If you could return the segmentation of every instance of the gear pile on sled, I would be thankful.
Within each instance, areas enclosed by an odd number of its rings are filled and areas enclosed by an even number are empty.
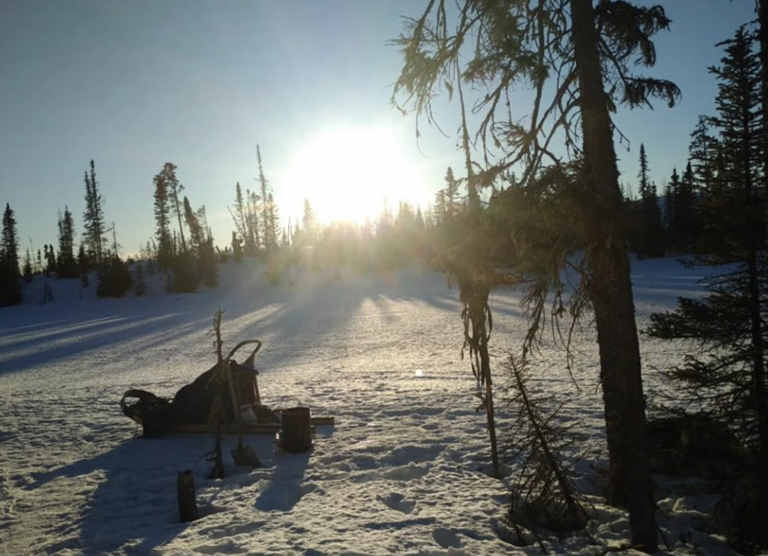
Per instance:
[[[262,345],[261,340],[248,340],[237,345],[224,360],[226,373],[222,373],[218,364],[201,374],[193,382],[182,387],[172,399],[161,397],[145,390],[133,389],[126,391],[120,402],[123,413],[142,427],[143,437],[151,438],[177,432],[209,432],[213,430],[214,412],[218,412],[219,426],[224,433],[236,432],[235,426],[239,416],[241,432],[247,434],[277,434],[279,442],[284,449],[291,451],[303,451],[312,447],[311,425],[333,424],[333,418],[311,418],[309,408],[291,408],[283,410],[273,410],[262,403],[257,380],[258,372],[254,365],[255,357]],[[233,357],[243,346],[256,344],[243,363],[238,363]]]

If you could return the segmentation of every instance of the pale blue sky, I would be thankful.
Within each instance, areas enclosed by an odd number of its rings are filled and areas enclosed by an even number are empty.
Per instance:
[[[300,212],[302,197],[318,195],[322,182],[296,185],[297,175],[311,182],[311,169],[296,173],[297,153],[339,129],[385,129],[399,150],[393,161],[409,171],[414,184],[406,187],[411,201],[431,201],[448,164],[456,160],[455,140],[430,131],[417,151],[411,118],[404,118],[389,106],[392,85],[402,64],[397,49],[385,43],[400,33],[400,15],[417,16],[427,2],[414,0],[204,0],[0,0],[0,203],[9,202],[16,213],[23,248],[56,242],[56,212],[67,204],[75,215],[78,234],[82,229],[83,175],[91,158],[95,159],[107,220],[116,222],[120,243],[132,253],[153,234],[152,178],[168,160],[174,162],[193,206],[206,205],[217,243],[227,245],[232,228],[226,206],[232,204],[235,182],[253,188],[256,143],[260,144],[267,174],[283,214],[283,223]],[[730,37],[738,25],[752,18],[753,0],[661,0],[673,22],[672,31],[658,36],[658,64],[652,75],[674,79],[683,90],[683,103],[672,111],[661,105],[654,111],[622,112],[616,120],[633,144],[630,153],[619,146],[625,183],[635,182],[637,148],[645,142],[654,176],[660,185],[673,168],[685,165],[689,135],[700,113],[711,113],[716,85],[705,69],[719,60],[720,52],[713,44]],[[358,184],[365,189],[368,178],[361,174]]]

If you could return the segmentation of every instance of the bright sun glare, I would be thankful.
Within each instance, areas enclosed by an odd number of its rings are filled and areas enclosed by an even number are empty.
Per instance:
[[[384,128],[341,128],[317,134],[295,151],[285,178],[286,192],[291,198],[290,205],[303,207],[304,198],[309,199],[316,217],[322,223],[340,220],[362,222],[367,218],[374,220],[382,213],[385,197],[395,214],[398,202],[405,201],[415,206],[424,201],[420,196],[424,186],[420,182],[419,169],[410,161],[395,133]]]

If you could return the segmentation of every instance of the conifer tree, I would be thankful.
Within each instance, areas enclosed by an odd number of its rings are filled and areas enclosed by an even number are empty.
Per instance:
[[[242,262],[243,253],[242,248],[242,241],[233,230],[232,235],[231,246],[234,260],[238,264]]]
[[[274,252],[278,246],[278,239],[280,236],[280,230],[279,211],[274,200],[272,192],[269,192],[267,199],[267,219],[269,231],[268,238],[271,243],[268,249],[268,251]]]
[[[154,177],[153,181],[155,186],[154,197],[154,213],[156,225],[157,253],[158,262],[161,268],[168,270],[172,262],[174,250],[170,227],[170,213],[171,209],[170,204],[167,180],[162,172]]]
[[[193,211],[189,202],[188,198],[184,195],[183,202],[184,217],[190,234],[190,250],[199,257],[204,243],[205,243],[205,234],[200,222],[198,214]],[[199,209],[204,211],[204,208]]]
[[[261,190],[262,211],[261,220],[263,228],[262,239],[265,249],[268,255],[275,242],[271,235],[272,231],[271,225],[269,220],[268,195],[268,183],[264,173],[261,154],[259,145],[257,145],[258,182]]]
[[[206,286],[212,288],[218,286],[218,269],[216,255],[216,249],[214,245],[214,240],[210,228],[206,226],[204,238],[200,248],[200,274]],[[205,221],[204,213],[206,208],[202,207],[198,213],[198,218]]]
[[[680,179],[674,202],[675,228],[675,239],[678,250],[682,252],[691,252],[694,242],[699,234],[696,215],[696,206],[695,179],[692,168],[691,162],[689,161]]]
[[[158,181],[162,181],[167,200],[177,217],[181,252],[186,252],[187,248],[182,223],[182,203],[180,200],[180,193],[183,191],[184,187],[179,181],[176,175],[177,166],[170,162],[166,162],[162,171],[155,177],[156,185]]]
[[[74,239],[74,224],[72,214],[66,205],[63,215],[59,215],[58,226],[59,254],[57,264],[57,278],[73,278],[79,276],[77,261],[75,256]]]
[[[33,278],[32,258],[29,249],[27,249],[24,261],[23,270],[22,272],[24,281],[26,283],[32,282]]]
[[[50,274],[56,272],[57,264],[57,259],[55,251],[53,245],[50,244],[46,246],[45,253],[45,257],[46,263],[45,270],[46,276],[50,276]]]
[[[395,86],[395,95],[404,94],[406,104],[433,121],[432,102],[439,89],[447,88],[458,97],[461,120],[459,138],[464,152],[470,207],[480,187],[488,186],[517,164],[523,164],[522,188],[535,181],[545,159],[561,163],[548,147],[555,138],[565,136],[566,147],[581,154],[589,188],[584,191],[580,205],[594,225],[585,230],[585,292],[593,306],[598,338],[610,468],[608,492],[611,503],[629,506],[632,543],[653,553],[658,544],[653,508],[640,357],[624,231],[623,204],[613,140],[611,113],[619,103],[634,107],[645,105],[656,96],[674,105],[680,90],[671,82],[634,75],[631,65],[654,66],[656,59],[652,36],[670,23],[661,6],[637,6],[628,1],[558,0],[523,0],[499,1],[463,0],[455,10],[444,0],[432,0],[421,17],[406,22],[406,31],[397,42],[402,48],[405,62]],[[532,105],[523,124],[507,111],[508,98],[523,81],[534,90]],[[478,127],[471,134],[462,84],[466,82],[484,91],[473,112],[481,112]],[[472,159],[470,143],[473,136],[482,150],[484,167]],[[478,281],[488,277],[476,275],[470,283],[487,288]],[[554,260],[566,260],[565,254],[556,254]],[[573,121],[580,121],[580,130],[572,128]],[[488,268],[488,261],[477,268]]]
[[[714,177],[716,153],[718,149],[717,142],[715,138],[711,136],[709,123],[706,117],[700,115],[698,123],[691,134],[691,141],[689,145],[689,159],[693,171],[694,185],[695,190],[704,194],[709,190],[712,185]]]
[[[317,224],[313,209],[308,199],[305,198],[303,208],[302,223],[303,229],[302,236],[304,245],[314,245],[317,240]]]
[[[251,191],[247,189],[244,197],[239,181],[236,185],[235,212],[232,216],[237,230],[242,240],[241,248],[250,256],[255,256],[258,251],[259,239],[258,224],[258,212],[255,207],[256,199],[252,199]]]
[[[81,241],[78,252],[77,263],[79,276],[81,284],[81,287],[86,288],[89,286],[89,277],[88,272],[91,266],[88,260],[88,258],[83,241]]]
[[[262,232],[260,231],[263,220],[259,218],[260,209],[263,205],[262,198],[257,195],[255,191],[247,190],[248,204],[248,226],[249,234],[252,238],[252,251],[248,253],[251,256],[256,256],[263,239]]]
[[[18,254],[18,235],[14,213],[7,202],[2,221],[2,235],[0,239],[0,306],[16,305],[22,301],[22,285]]]
[[[655,184],[650,180],[649,173],[650,169],[644,144],[641,143],[639,157],[640,169],[638,174],[640,198],[639,209],[639,221],[640,231],[639,245],[637,246],[638,254],[642,256],[656,257],[664,255],[664,234],[658,197]]]
[[[446,220],[451,221],[456,218],[460,210],[460,201],[459,182],[455,179],[453,171],[451,167],[448,167],[445,177],[445,186],[443,198],[444,202],[444,216]]]
[[[445,193],[445,189],[441,189],[436,192],[435,197],[435,201],[433,211],[433,217],[435,225],[439,226],[445,222],[447,213]]]
[[[664,206],[664,221],[670,240],[670,244],[677,246],[676,240],[678,229],[677,218],[675,212],[677,199],[680,187],[680,178],[676,168],[674,168],[669,181],[665,187],[664,196],[665,201]]]
[[[136,275],[134,283],[134,292],[137,297],[141,297],[146,294],[147,287],[146,280],[144,275],[143,266],[143,262],[136,262]]]
[[[95,164],[92,159],[90,162],[90,174],[86,172],[84,178],[86,189],[85,201],[86,207],[83,218],[85,231],[83,238],[86,244],[90,259],[99,267],[106,262],[104,250],[106,227],[103,209],[104,200],[99,190],[95,172]]]
[[[726,50],[720,66],[709,69],[718,79],[717,115],[708,120],[712,129],[718,133],[718,158],[716,187],[710,189],[702,204],[702,212],[708,232],[707,252],[696,256],[692,262],[717,269],[706,277],[707,296],[695,299],[681,298],[675,312],[652,315],[651,336],[668,339],[692,339],[700,343],[697,353],[687,356],[685,362],[671,371],[689,396],[728,427],[735,429],[755,456],[756,481],[751,489],[758,492],[757,505],[744,507],[733,523],[740,535],[768,547],[764,517],[768,509],[768,375],[766,371],[768,332],[764,317],[768,301],[768,258],[765,251],[765,188],[763,174],[766,146],[764,142],[759,61],[754,46],[754,37],[742,26],[733,38],[720,44]]]

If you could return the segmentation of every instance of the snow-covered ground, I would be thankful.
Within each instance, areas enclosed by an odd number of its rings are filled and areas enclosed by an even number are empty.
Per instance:
[[[230,264],[221,270],[221,287],[192,295],[165,295],[158,286],[145,297],[114,300],[94,300],[93,285],[81,293],[77,281],[51,282],[56,300],[42,305],[42,278],[32,284],[25,305],[0,310],[0,554],[7,556],[31,554],[134,554],[483,555],[538,553],[538,546],[516,547],[503,541],[503,518],[508,502],[508,485],[487,475],[489,457],[483,415],[475,412],[474,381],[466,361],[461,361],[462,331],[456,290],[448,289],[444,276],[418,268],[365,277],[296,274],[290,284],[269,285],[260,267]],[[213,447],[212,435],[174,435],[159,439],[136,438],[136,426],[121,414],[118,403],[124,391],[136,386],[168,397],[214,363],[210,330],[213,313],[219,306],[225,310],[223,330],[226,348],[243,339],[260,338],[265,344],[257,359],[262,397],[271,407],[310,406],[314,415],[334,415],[336,427],[318,427],[314,451],[304,455],[282,453],[267,436],[247,436],[266,466],[261,469],[234,468],[229,458],[225,480],[207,480],[212,464],[204,457]],[[577,390],[569,378],[561,348],[545,345],[535,365],[533,387],[554,392],[558,401],[568,400],[562,419],[579,421],[578,485],[590,496],[592,520],[584,534],[545,543],[552,551],[571,554],[600,554],[627,541],[628,520],[623,512],[601,505],[599,469],[606,464],[595,338],[588,327],[579,335],[574,373],[581,388]],[[673,554],[729,554],[720,539],[695,531],[701,512],[716,501],[700,484],[679,484],[658,475],[659,523]],[[651,312],[674,307],[676,296],[697,294],[699,271],[682,268],[675,260],[634,262],[634,277],[638,319],[642,328]],[[495,293],[492,344],[500,387],[504,353],[518,349],[525,327],[516,291]],[[179,523],[176,498],[176,472],[193,469],[202,518],[190,524]],[[648,391],[660,387],[650,368],[675,362],[686,346],[641,339]],[[226,455],[235,442],[228,437]]]

